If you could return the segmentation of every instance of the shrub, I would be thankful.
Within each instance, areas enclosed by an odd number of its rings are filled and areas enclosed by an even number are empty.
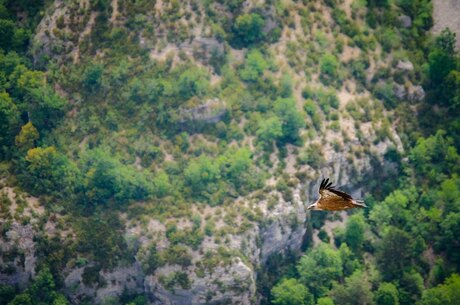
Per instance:
[[[192,258],[188,252],[188,251],[187,247],[180,245],[173,245],[168,248],[168,249],[161,252],[160,253],[160,260],[169,264],[175,264],[179,265],[183,267],[186,267],[190,265],[192,261]]]
[[[242,70],[240,70],[240,76],[242,80],[250,82],[256,82],[260,78],[263,73],[269,66],[267,62],[260,51],[256,49],[249,51],[246,57],[246,61],[244,66]]]
[[[276,305],[313,305],[314,303],[313,297],[307,288],[295,279],[282,279],[277,285],[272,288],[271,293],[273,297],[272,303]]]
[[[152,177],[146,172],[142,172],[137,170],[133,167],[122,164],[119,160],[111,156],[105,151],[101,149],[97,149],[88,152],[84,157],[83,171],[86,177],[85,182],[85,200],[90,203],[97,204],[105,203],[109,200],[115,200],[116,202],[123,203],[133,200],[140,200],[145,199],[155,192],[151,183]]]
[[[188,277],[187,273],[181,271],[177,271],[167,275],[161,275],[159,279],[160,283],[168,290],[170,291],[174,291],[174,288],[178,285],[183,289],[190,289],[191,285],[190,279]]]
[[[304,127],[304,121],[301,112],[297,109],[295,99],[291,98],[280,98],[275,101],[274,106],[274,110],[276,114],[282,122],[282,127],[283,141],[293,143],[299,140],[299,129]]]
[[[321,57],[320,62],[320,69],[321,73],[324,78],[333,78],[337,77],[337,71],[339,67],[339,63],[337,59],[333,54],[327,53]]]
[[[251,13],[249,14],[244,14],[237,17],[233,28],[234,38],[234,42],[236,45],[247,46],[262,41],[264,38],[263,28],[265,24],[265,20],[262,16],[256,13]]]
[[[399,48],[401,44],[401,39],[400,37],[393,29],[385,28],[380,34],[379,38],[383,48],[386,52],[390,52],[393,49]]]
[[[396,103],[396,98],[394,94],[393,84],[386,82],[388,83],[380,83],[375,86],[374,93],[376,97],[382,100],[383,100],[384,104],[387,109],[393,109],[397,106]]]
[[[312,168],[317,169],[324,165],[325,161],[322,151],[321,146],[317,144],[313,144],[309,146],[308,146],[306,150],[302,153],[301,153],[297,159],[297,161],[301,164],[307,164],[311,166]]]

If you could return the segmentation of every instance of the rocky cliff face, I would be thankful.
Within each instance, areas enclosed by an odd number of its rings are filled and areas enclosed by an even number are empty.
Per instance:
[[[5,283],[11,285],[17,285],[22,289],[26,287],[31,278],[35,277],[36,256],[35,252],[36,244],[34,241],[36,234],[39,218],[44,212],[43,208],[39,205],[37,198],[26,196],[23,194],[17,194],[13,188],[8,187],[4,187],[0,189],[1,204],[0,211],[0,228],[2,234],[0,238],[0,283]]]
[[[186,267],[175,264],[167,264],[157,269],[151,274],[146,274],[142,268],[143,260],[141,255],[137,255],[134,264],[116,267],[109,271],[100,271],[99,275],[103,280],[103,285],[85,285],[83,279],[84,267],[67,268],[64,281],[66,295],[76,304],[88,298],[99,304],[111,297],[117,297],[124,293],[145,293],[153,304],[252,304],[257,303],[256,281],[257,277],[256,270],[264,265],[270,255],[284,252],[289,249],[297,251],[301,248],[306,230],[307,213],[304,200],[311,201],[317,197],[317,180],[298,185],[293,189],[292,201],[285,201],[277,191],[272,191],[272,195],[279,195],[277,202],[271,206],[266,199],[255,203],[261,214],[260,221],[254,221],[249,229],[242,233],[228,234],[225,246],[220,246],[211,237],[206,237],[199,248],[193,251],[188,250],[192,263]],[[10,228],[6,230],[1,240],[3,253],[11,252],[14,246],[25,255],[14,260],[15,269],[8,276],[3,269],[1,274],[3,282],[25,285],[34,274],[35,261],[33,237],[35,233],[31,225],[22,225],[14,221]],[[149,224],[147,233],[136,228],[127,229],[126,235],[131,241],[135,239],[141,250],[143,245],[148,245],[151,241],[145,235],[155,235],[160,249],[168,246],[164,224],[153,219]],[[346,184],[353,179],[350,167],[340,155],[333,155],[333,160],[329,160],[329,164],[320,175],[331,177],[340,184]],[[369,162],[362,159],[359,171],[367,171]],[[248,203],[243,200],[235,203],[243,209]],[[181,276],[186,276],[185,282],[172,280]],[[205,213],[216,213],[216,210],[209,210]],[[6,263],[4,254],[2,264]],[[49,233],[53,231],[47,225]],[[386,150],[382,147],[380,153]]]
[[[168,254],[174,243],[168,236],[168,224],[173,223],[181,233],[191,234],[193,225],[189,217],[158,219],[146,215],[140,220],[126,219],[124,237],[133,253],[132,261],[120,263],[108,270],[95,270],[100,283],[89,283],[84,274],[94,266],[92,260],[79,265],[75,258],[64,267],[63,280],[65,294],[76,304],[87,298],[96,304],[125,293],[145,293],[152,304],[256,304],[259,298],[256,290],[257,270],[263,267],[271,255],[291,250],[299,251],[305,239],[307,215],[306,204],[316,199],[319,182],[322,177],[329,177],[339,186],[347,185],[354,195],[361,197],[360,178],[371,169],[371,159],[384,164],[384,155],[391,146],[402,151],[402,143],[379,101],[372,100],[372,95],[367,89],[353,90],[346,88],[358,88],[357,81],[345,80],[343,88],[338,89],[336,126],[327,121],[326,115],[321,116],[323,128],[302,130],[303,147],[288,146],[285,160],[278,160],[275,152],[270,157],[274,167],[268,170],[270,177],[263,189],[233,200],[230,204],[220,207],[193,205],[193,215],[200,219],[197,226],[206,232],[198,245],[184,246],[172,254]],[[97,35],[93,37],[94,28],[108,25],[114,36],[129,27],[127,37],[142,47],[152,61],[168,62],[173,65],[181,61],[192,61],[207,69],[213,56],[221,60],[224,53],[235,66],[242,67],[248,50],[233,48],[220,37],[213,37],[211,24],[205,24],[206,15],[202,7],[192,11],[188,5],[177,10],[178,20],[164,22],[174,1],[153,1],[148,14],[138,9],[135,16],[129,15],[126,2],[114,0],[108,3],[110,14],[101,22],[101,12],[91,8],[91,1],[66,1],[56,0],[48,9],[36,32],[32,52],[37,63],[51,57],[58,62],[68,60],[78,65],[83,48],[92,49],[90,56],[104,57],[103,51],[97,49]],[[34,274],[36,263],[34,236],[38,234],[53,236],[61,234],[63,229],[56,229],[51,216],[59,213],[50,212],[38,221],[44,212],[35,198],[26,198],[25,217],[11,217],[7,222],[2,219],[1,258],[0,282],[18,284],[23,288]],[[302,90],[306,84],[322,89],[318,71],[310,67],[307,73],[292,63],[304,61],[298,42],[318,40],[320,44],[332,43],[331,29],[337,26],[331,19],[331,9],[319,4],[313,5],[318,19],[324,15],[320,31],[313,33],[295,9],[282,28],[280,40],[269,45],[267,52],[272,54],[279,67],[273,70],[274,75],[284,73],[293,75],[293,95],[299,109],[305,108]],[[176,108],[179,124],[213,124],[221,122],[231,107],[223,97],[192,101],[188,107]],[[398,98],[422,99],[424,94],[422,87],[397,85],[393,87]],[[266,34],[280,25],[274,8],[257,9],[267,20],[263,30]],[[316,145],[321,166],[295,160],[301,153],[314,154],[306,149],[311,145]],[[358,48],[346,46],[340,56],[349,64],[365,55]],[[381,52],[377,47],[367,65],[375,72],[384,62],[375,60]],[[286,189],[277,188],[281,174],[274,169],[280,166],[288,181]],[[150,250],[153,243],[159,253],[154,268],[147,268],[152,255]],[[11,188],[3,188],[11,202],[8,207],[14,214],[16,203]],[[414,68],[410,62],[402,61],[395,67],[406,73]],[[262,1],[244,1],[242,12],[248,12]],[[188,36],[184,39],[169,31],[180,29],[179,22]],[[247,136],[241,141],[254,151],[253,137]],[[175,261],[168,261],[161,257],[165,254],[181,256]],[[218,83],[221,77],[213,73],[210,82]],[[221,15],[231,19],[232,14],[222,8]],[[360,122],[353,117],[371,117],[374,111],[376,119],[367,118]],[[331,108],[328,101],[322,102],[327,104],[316,108]],[[220,11],[220,2],[213,4],[215,10]],[[372,72],[366,72],[365,79],[372,79]],[[377,136],[378,131],[386,133],[386,137]],[[171,161],[171,155],[167,155],[164,161]]]

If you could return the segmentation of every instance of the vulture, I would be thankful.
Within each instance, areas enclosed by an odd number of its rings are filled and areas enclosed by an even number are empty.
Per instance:
[[[336,189],[328,179],[323,179],[320,185],[319,189],[319,193],[320,197],[317,201],[307,207],[307,209],[312,210],[320,210],[337,211],[349,209],[354,208],[363,208],[367,207],[362,200],[357,200],[353,199],[350,195],[346,193]]]

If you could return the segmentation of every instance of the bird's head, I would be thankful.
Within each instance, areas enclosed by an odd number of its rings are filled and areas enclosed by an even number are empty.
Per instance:
[[[318,201],[315,202],[307,207],[308,210],[319,210],[317,206]]]

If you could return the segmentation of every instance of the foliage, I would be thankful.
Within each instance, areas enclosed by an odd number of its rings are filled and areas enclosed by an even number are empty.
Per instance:
[[[19,150],[23,151],[27,151],[30,149],[34,148],[36,142],[39,138],[39,134],[37,130],[30,121],[28,123],[23,126],[22,126],[21,130],[15,139],[15,143]]]
[[[400,47],[401,43],[401,39],[394,29],[386,28],[384,28],[381,33],[380,36],[380,40],[383,48],[386,52],[390,52],[393,49]]]
[[[268,67],[268,63],[267,62],[260,51],[256,49],[249,51],[246,57],[246,61],[244,66],[240,73],[241,78],[245,81],[254,82],[258,80],[259,78]]]
[[[233,29],[235,36],[234,40],[236,45],[248,46],[260,42],[264,37],[263,28],[265,24],[265,21],[263,17],[257,13],[250,13],[241,15],[236,18],[235,23]]]
[[[65,296],[57,292],[54,280],[49,270],[45,268],[39,271],[36,276],[29,288],[20,294],[16,295],[12,301],[7,304],[10,305],[31,305],[33,304],[46,305],[50,304],[55,305],[64,305],[69,304]]]
[[[271,150],[274,141],[277,141],[283,135],[282,128],[282,122],[276,115],[265,120],[260,120],[259,127],[256,133],[257,133],[258,139],[267,150]]]
[[[7,304],[14,298],[16,293],[16,289],[12,286],[8,285],[0,284],[0,303],[3,304]]]
[[[273,296],[273,300],[272,303],[278,305],[301,305],[314,304],[312,295],[311,295],[306,287],[301,284],[295,279],[283,279],[277,285],[273,287],[271,292]]]
[[[364,240],[365,224],[365,217],[361,214],[356,214],[351,216],[348,221],[346,225],[345,235],[344,237],[346,243],[354,253],[359,254],[362,249]]]
[[[299,130],[304,126],[304,122],[303,117],[300,111],[296,109],[296,101],[292,98],[278,98],[274,104],[274,113],[278,116],[282,123],[282,142],[294,143],[299,142],[300,138]]]
[[[334,305],[334,301],[329,297],[322,297],[318,299],[316,304],[319,305]]]
[[[214,162],[209,158],[205,156],[200,157],[191,161],[186,168],[184,172],[185,181],[190,187],[191,191],[195,194],[199,194],[204,191],[208,190],[212,190],[212,188],[220,177],[220,169],[218,164]]]
[[[86,218],[79,219],[75,226],[78,240],[77,250],[81,253],[97,263],[97,265],[92,267],[97,274],[93,279],[99,280],[99,270],[111,268],[123,260],[127,262],[133,259],[130,252],[128,251],[126,243],[123,237],[123,225],[117,215],[108,212],[103,215],[95,214]]]
[[[375,86],[374,93],[376,97],[383,100],[384,104],[387,109],[394,109],[396,106],[396,98],[394,94],[394,88],[393,84],[389,83],[380,83]]]
[[[455,34],[448,29],[445,29],[436,39],[435,46],[430,51],[428,58],[428,77],[430,82],[430,86],[435,94],[430,99],[430,103],[440,104],[454,110],[458,109],[458,92],[460,87],[459,76],[460,71],[459,56],[454,46],[455,44]]]
[[[439,305],[441,304],[452,305],[459,301],[460,276],[458,274],[454,274],[450,277],[442,284],[427,290],[423,294],[420,304],[425,305]]]
[[[371,285],[364,275],[362,271],[358,270],[351,275],[345,279],[345,285],[335,285],[330,292],[332,298],[336,304],[371,304],[373,300],[373,294],[371,291]]]
[[[270,226],[270,219],[264,220],[256,203],[267,199],[271,208],[277,200],[270,192],[276,189],[289,202],[297,183],[307,184],[327,167],[326,154],[332,145],[338,154],[343,147],[354,184],[364,186],[369,208],[348,218],[345,228],[333,233],[336,248],[322,243],[316,248],[308,248],[296,266],[295,257],[271,259],[258,281],[265,303],[284,304],[452,304],[458,299],[460,198],[458,121],[460,74],[454,34],[448,29],[432,40],[427,32],[433,24],[431,0],[383,0],[353,1],[351,15],[341,9],[337,0],[327,0],[325,5],[308,1],[271,1],[245,6],[243,0],[195,1],[163,1],[158,15],[155,1],[118,1],[118,17],[113,20],[110,0],[92,1],[87,10],[66,2],[65,15],[50,23],[51,29],[35,27],[49,11],[50,1],[0,1],[0,164],[2,182],[39,197],[44,216],[40,217],[19,203],[11,220],[28,224],[39,231],[53,223],[57,230],[67,227],[69,234],[36,234],[37,278],[22,292],[0,285],[0,304],[68,304],[64,296],[58,293],[66,270],[75,264],[83,268],[84,285],[104,286],[103,272],[132,262],[138,256],[146,273],[152,275],[163,265],[176,265],[168,275],[157,275],[165,289],[191,289],[190,269],[202,274],[229,263],[236,254],[219,247],[217,253],[200,251],[205,234],[216,242],[232,243],[229,235],[247,232],[258,221]],[[156,247],[156,240],[139,246],[135,237],[125,240],[125,215],[130,225],[148,227],[151,216],[166,223],[167,248]],[[394,82],[407,86],[422,85],[427,94],[424,101],[396,101]],[[376,143],[387,138],[399,146],[380,160],[365,137],[375,131]],[[337,92],[351,89],[366,96],[370,92],[384,103],[361,99],[347,104],[343,113]],[[288,153],[297,157],[295,177],[278,177],[286,166]],[[322,241],[331,241],[320,225],[325,218],[325,214],[310,218]],[[358,159],[368,160],[374,173],[362,176],[354,167]],[[146,304],[145,296],[120,297],[120,304]],[[404,72],[394,67],[399,59],[410,60],[415,68]],[[286,39],[286,54],[273,53],[284,49],[284,45],[270,45],[281,32]],[[203,204],[221,205],[215,215],[203,213]],[[399,16],[409,15],[413,23],[408,29],[400,26]],[[298,85],[306,81],[316,86],[303,89],[304,104],[299,98]],[[242,196],[249,206],[238,212],[233,203]],[[361,145],[349,144],[348,127],[353,129]],[[359,48],[359,55],[344,63],[349,48]],[[183,113],[189,111],[201,118],[185,123]],[[32,32],[47,38],[28,44]],[[277,178],[276,186],[265,185],[265,176]],[[195,264],[191,253],[204,256],[202,265]],[[89,35],[81,35],[91,20],[96,13]],[[8,222],[1,225],[1,232],[6,235],[12,224]],[[390,127],[397,130],[403,149],[397,137],[388,136]],[[202,24],[204,31],[200,39],[193,30]],[[323,17],[323,10],[331,12],[331,23]],[[217,99],[222,107],[208,106]],[[240,249],[247,255],[246,239]],[[204,221],[193,211],[207,215]],[[354,126],[341,124],[354,119]],[[329,142],[330,128],[335,142]],[[225,114],[212,116],[224,108]],[[226,226],[219,225],[221,215]],[[144,238],[158,238],[147,233]],[[188,216],[190,221],[177,220]],[[391,61],[393,66],[381,67]]]
[[[2,133],[0,133],[0,159],[3,159],[4,154],[8,151],[8,147],[11,146],[13,137],[17,132],[20,118],[19,117],[19,111],[17,107],[13,102],[8,93],[4,92],[0,92],[0,130],[2,130]]]
[[[153,192],[149,174],[136,170],[129,166],[124,165],[118,160],[109,155],[107,152],[100,149],[96,149],[87,153],[85,157],[83,170],[84,176],[84,200],[91,204],[103,204],[112,199],[120,203],[126,202],[130,200],[141,200],[150,196]]]
[[[81,181],[78,170],[75,165],[65,156],[60,153],[52,146],[43,148],[39,147],[28,150],[25,158],[27,175],[23,175],[22,183],[32,192],[36,194],[51,194],[64,197],[71,197],[79,188]]]
[[[375,297],[375,303],[378,305],[399,305],[398,291],[395,285],[391,283],[385,283],[385,282],[380,284],[378,289],[375,294],[374,299]]]
[[[327,53],[321,57],[320,62],[320,70],[322,79],[326,80],[326,83],[330,82],[335,79],[336,79],[338,75],[339,63],[337,59],[333,54]]]
[[[183,289],[190,289],[191,284],[189,279],[187,273],[181,271],[177,271],[165,276],[160,277],[160,283],[167,289],[174,292],[174,287],[179,286]]]
[[[187,70],[180,74],[178,81],[178,89],[180,97],[186,100],[194,96],[202,97],[202,96],[206,95],[209,89],[209,75],[205,70],[196,68],[185,69]]]
[[[342,275],[342,261],[339,253],[333,250],[329,245],[321,244],[321,245],[311,250],[301,258],[298,266],[299,278],[300,282],[309,288],[316,297],[324,296],[327,291],[331,288],[333,282],[339,279]]]
[[[397,228],[391,227],[388,232],[384,235],[377,253],[378,262],[385,279],[390,280],[400,277],[409,264],[411,259],[411,252],[412,238],[408,233]]]

